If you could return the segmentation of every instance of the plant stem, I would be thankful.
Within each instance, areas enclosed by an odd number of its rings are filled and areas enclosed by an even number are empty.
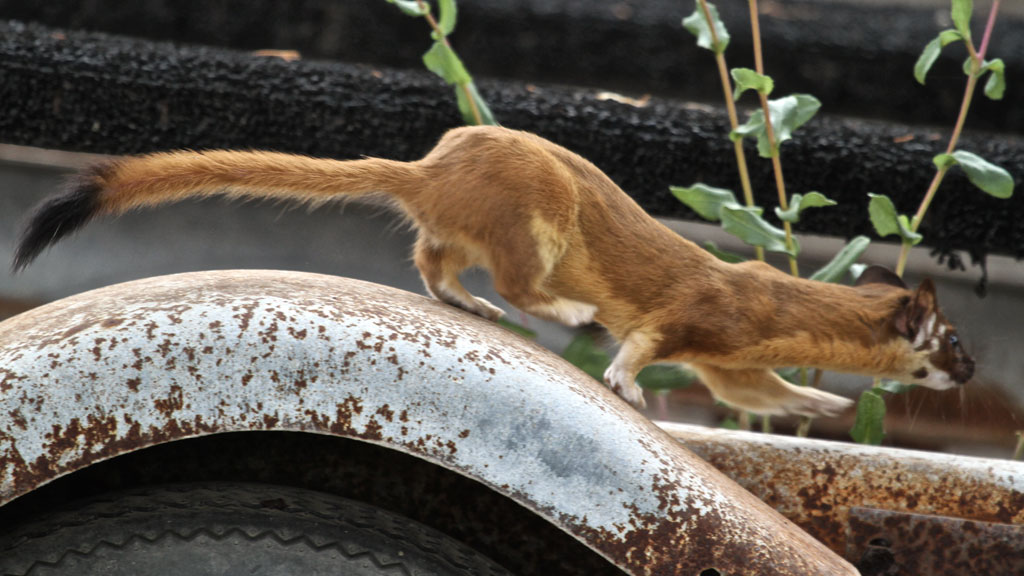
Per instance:
[[[988,17],[985,30],[983,36],[982,43],[978,52],[979,58],[983,59],[987,50],[992,31],[993,30],[1000,2],[1000,0],[994,0]]]
[[[806,416],[800,418],[798,427],[796,431],[796,436],[801,437],[807,437],[809,433],[810,427],[813,421],[813,418]],[[820,387],[820,383],[824,372],[820,369],[815,369],[814,377],[811,386],[815,388]],[[802,373],[802,380],[806,383],[806,368],[801,368]]]
[[[441,42],[451,50],[451,45],[446,36],[441,29],[438,23],[429,10],[429,5],[423,0],[416,0],[418,6],[424,13],[424,17]],[[477,125],[483,124],[483,119],[475,100],[472,96],[469,84],[461,83],[457,85],[463,93],[470,107],[471,112]]]
[[[715,56],[718,69],[731,128],[734,132],[739,126],[738,115],[732,95],[733,91],[724,53],[716,51]],[[745,202],[747,206],[754,206],[754,199],[747,165],[742,140],[737,140],[733,142],[736,161]],[[717,46],[719,41],[718,35],[709,9],[706,0],[698,0],[712,37],[712,46]],[[757,259],[762,261],[765,259],[763,246],[755,246],[755,254]]]
[[[763,113],[767,139],[768,139],[773,171],[780,209],[784,211],[788,209],[788,197],[786,190],[781,161],[781,153],[776,138],[770,112],[767,95],[759,90],[758,94]],[[755,70],[759,75],[764,75],[764,69],[757,0],[748,0],[752,33],[752,41],[754,50]],[[796,279],[800,277],[799,266],[794,253],[794,242],[791,223],[787,221],[782,221],[785,234],[785,244],[791,273]],[[771,432],[769,417],[765,416],[762,422],[763,432]],[[801,369],[801,386],[807,386],[807,369]]]
[[[1024,431],[1017,431],[1016,434],[1018,439],[1016,447],[1013,456],[1013,460],[1021,460],[1024,456]]]
[[[771,158],[776,187],[779,198],[779,205],[782,210],[788,210],[788,197],[786,193],[779,148],[778,148],[771,119],[767,96],[759,91],[759,97],[764,116],[766,134],[772,154]],[[750,15],[755,62],[755,69],[758,74],[764,75],[764,69],[761,45],[757,0],[749,0]],[[790,270],[793,276],[799,277],[799,267],[796,259],[792,254],[794,246],[791,224],[787,221],[783,221],[783,226],[785,233],[785,245],[789,255]]]
[[[980,76],[980,72],[991,36],[999,6],[1000,0],[994,0],[988,18],[980,49],[976,50],[971,39],[965,37],[964,42],[967,48],[971,62],[968,78],[958,117],[946,149],[946,154],[952,154],[955,150],[965,122]],[[911,231],[917,231],[944,177],[948,171],[949,166],[944,166],[937,169],[936,173],[921,203],[910,224]],[[898,277],[903,275],[910,250],[912,246],[909,242],[903,241],[895,270]]]

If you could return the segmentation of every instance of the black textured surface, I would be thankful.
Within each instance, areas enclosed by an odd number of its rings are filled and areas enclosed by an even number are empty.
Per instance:
[[[487,76],[608,88],[720,103],[720,93],[713,60],[679,24],[693,9],[693,0],[459,0],[459,25],[452,39],[472,72]],[[964,85],[960,67],[967,52],[960,46],[946,48],[923,88],[912,79],[912,67],[925,44],[950,23],[948,3],[942,8],[856,4],[832,0],[763,1],[761,21],[766,64],[781,93],[809,92],[819,97],[830,112],[919,123],[951,123],[957,112]],[[417,67],[430,41],[423,21],[406,17],[384,0],[225,0],[213,3],[196,0],[115,0],[26,2],[22,0],[0,0],[0,19],[34,20],[48,25],[244,49],[283,48],[300,50],[305,56],[406,68]],[[1017,34],[1024,22],[1004,8],[1000,15],[988,54],[1006,61],[1011,93],[1003,102],[976,101],[971,122],[976,128],[1024,132],[1024,108],[1014,105],[1013,79],[1024,77],[1024,34]],[[731,66],[753,66],[747,2],[733,0],[716,2],[733,39],[727,54]],[[979,3],[974,19],[979,34],[988,7]]]
[[[70,510],[75,502],[106,494],[157,485],[218,482],[271,484],[324,492],[382,508],[424,524],[470,546],[518,575],[621,576],[621,571],[588,548],[529,509],[467,477],[406,454],[364,442],[339,437],[288,432],[240,433],[219,434],[158,445],[107,460],[60,478],[0,508],[0,553],[15,532],[52,514]]]
[[[327,494],[288,487],[256,484],[215,483],[172,485],[105,494],[67,510],[43,518],[9,535],[0,555],[0,572],[6,575],[41,574],[86,576],[212,574],[234,575],[265,574],[319,574],[340,573],[356,576],[391,574],[433,574],[451,576],[512,576],[509,572],[477,552],[443,534],[411,520],[365,504]]]
[[[450,89],[430,74],[315,61],[285,62],[226,50],[146,42],[91,33],[62,32],[36,25],[9,23],[0,26],[0,141],[89,152],[133,153],[172,148],[265,148],[341,158],[371,155],[410,160],[424,154],[444,131],[459,124]],[[481,90],[500,121],[509,127],[534,131],[591,159],[654,215],[696,218],[666,191],[669,184],[687,185],[697,181],[738,188],[724,114],[716,109],[656,98],[645,109],[596,99],[592,91],[549,86],[534,88],[519,82],[480,81]],[[868,231],[866,192],[887,192],[902,212],[913,211],[933,175],[932,156],[942,150],[947,134],[919,128],[821,116],[783,148],[789,192],[821,191],[841,202],[838,207],[818,211],[800,222],[799,230],[847,237]],[[1024,256],[1024,201],[1020,192],[1010,201],[993,200],[974,189],[957,173],[948,177],[924,224],[925,244],[946,251],[965,248],[975,256],[996,253]],[[992,137],[969,131],[960,145],[1008,169],[1020,182],[1024,172],[1024,142],[1015,136]],[[768,163],[754,160],[753,173],[758,199],[764,205],[776,204]]]

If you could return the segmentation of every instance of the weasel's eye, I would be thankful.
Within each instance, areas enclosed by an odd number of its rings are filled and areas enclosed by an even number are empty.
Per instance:
[[[959,344],[959,339],[957,335],[955,334],[951,334],[948,339],[950,345],[954,347],[958,346]]]

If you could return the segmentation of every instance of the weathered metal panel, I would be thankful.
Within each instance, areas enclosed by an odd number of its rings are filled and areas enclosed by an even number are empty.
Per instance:
[[[707,461],[840,554],[849,554],[847,543],[851,537],[851,508],[868,508],[935,517],[954,517],[979,522],[1024,525],[1024,463],[1005,460],[989,459],[725,430],[660,422],[661,427]],[[940,553],[944,543],[936,538],[930,544]],[[857,563],[859,554],[846,558]]]
[[[918,576],[942,576],[1017,575],[1024,574],[1024,526],[983,522],[950,517],[914,514],[856,507],[850,510],[850,535],[846,556],[856,562],[862,576],[881,576],[911,574]]]
[[[725,574],[856,574],[852,567],[684,448],[613,395],[561,359],[495,325],[436,302],[382,286],[322,275],[261,271],[229,271],[166,276],[104,288],[56,302],[0,323],[0,412],[8,423],[0,433],[0,502],[6,502],[46,482],[100,460],[170,440],[228,431],[295,430],[352,437],[393,447],[467,475],[529,507],[632,574],[698,574],[711,567]]]

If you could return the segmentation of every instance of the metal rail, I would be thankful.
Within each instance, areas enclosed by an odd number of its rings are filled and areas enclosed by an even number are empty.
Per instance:
[[[942,576],[984,574],[1024,574],[1024,463],[1006,460],[988,459],[706,428],[664,422],[658,424],[672,436],[835,551],[857,565],[863,574],[906,574]]]

